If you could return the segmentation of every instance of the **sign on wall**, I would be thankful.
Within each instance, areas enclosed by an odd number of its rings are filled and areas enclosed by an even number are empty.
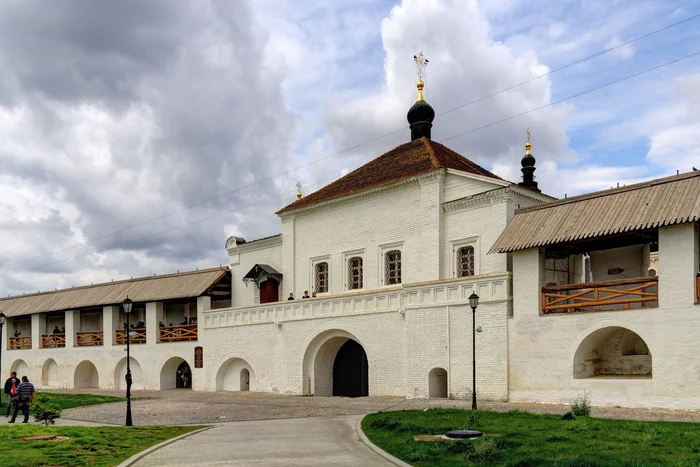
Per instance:
[[[199,346],[196,346],[194,350],[194,354],[195,368],[203,368],[203,347]]]

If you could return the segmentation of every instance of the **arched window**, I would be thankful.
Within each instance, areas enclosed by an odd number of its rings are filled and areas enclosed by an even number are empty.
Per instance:
[[[475,268],[474,266],[475,262],[474,257],[474,247],[470,246],[466,246],[458,249],[457,254],[457,277],[473,276]]]
[[[348,289],[363,289],[363,257],[353,257],[348,260]]]
[[[401,250],[391,250],[385,254],[385,285],[397,284],[401,284]]]
[[[328,263],[326,262],[315,263],[315,275],[314,290],[318,293],[324,293],[328,292]]]

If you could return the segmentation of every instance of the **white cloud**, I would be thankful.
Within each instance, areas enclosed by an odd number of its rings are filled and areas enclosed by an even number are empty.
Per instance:
[[[619,39],[615,34],[609,42],[605,44],[605,50],[613,50],[614,54],[622,60],[627,60],[634,56],[636,49],[633,43],[629,44],[622,45],[624,42]]]

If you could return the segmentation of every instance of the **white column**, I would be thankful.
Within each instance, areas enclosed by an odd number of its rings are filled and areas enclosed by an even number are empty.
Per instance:
[[[544,250],[540,248],[533,248],[525,250],[517,251],[513,253],[513,318],[517,320],[524,319],[532,319],[541,313],[541,289],[544,284]]]
[[[659,306],[666,309],[673,308],[689,308],[696,302],[696,275],[698,271],[698,234],[697,227],[692,223],[659,228],[659,266],[658,270],[659,284]]]
[[[444,198],[444,170],[420,179],[420,199],[421,234],[420,267],[405,272],[406,282],[431,281],[441,279],[441,260],[443,256],[442,251],[444,246],[441,240],[444,235],[442,226],[444,217],[442,205]]]
[[[206,349],[204,349],[204,363],[203,368],[195,368],[194,354],[194,350],[193,348],[192,361],[193,383],[193,390],[197,390],[200,391],[205,390],[206,372],[208,357],[206,353]],[[197,298],[197,317],[198,341],[196,345],[201,346],[202,338],[202,332],[204,320],[203,312],[211,309],[211,296],[202,296]]]
[[[116,341],[115,330],[115,319],[118,319],[119,313],[119,306],[104,306],[103,309],[103,322],[102,326],[103,332],[103,346],[112,346]]]
[[[73,310],[69,310],[65,312],[65,334],[66,342],[65,347],[70,348],[75,347],[75,333],[80,330],[80,312]]]
[[[146,318],[145,316],[147,339],[147,344],[154,344],[160,341],[160,337],[159,322],[164,320],[164,310],[162,302],[150,302],[146,304]]]
[[[31,315],[31,334],[32,350],[41,348],[41,336],[45,329],[45,324],[42,327],[42,320],[45,323],[45,314],[36,313]]]
[[[294,292],[296,297],[299,292],[296,290],[295,275],[295,221],[293,216],[284,216],[281,218],[282,224],[283,242],[282,253],[283,251],[282,264],[282,269],[283,279],[282,283],[284,300],[289,296],[289,293]],[[343,281],[340,277],[335,274],[331,278],[334,283],[339,284]],[[237,305],[243,304],[237,301],[233,301]],[[338,291],[337,286],[331,290]]]

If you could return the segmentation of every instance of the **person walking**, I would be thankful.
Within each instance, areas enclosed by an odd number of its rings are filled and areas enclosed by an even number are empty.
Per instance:
[[[13,408],[13,403],[12,399],[17,393],[17,386],[19,386],[20,382],[16,375],[16,372],[12,371],[9,377],[4,384],[4,394],[6,398],[6,404],[5,417],[9,417],[11,408]]]
[[[16,417],[21,407],[24,418],[23,423],[28,423],[29,419],[30,405],[33,401],[35,389],[32,383],[30,383],[27,376],[22,376],[22,381],[17,388],[19,400],[15,405],[11,420],[7,423],[15,423]]]

